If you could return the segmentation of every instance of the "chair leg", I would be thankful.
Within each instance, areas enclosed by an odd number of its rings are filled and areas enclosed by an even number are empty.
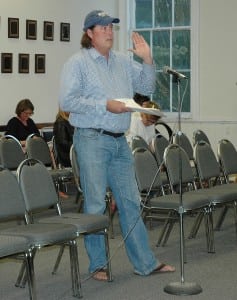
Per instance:
[[[174,226],[175,222],[175,221],[173,218],[170,222],[165,235],[162,243],[161,246],[165,246],[167,242],[171,232]]]
[[[113,281],[112,273],[111,262],[110,254],[109,241],[108,232],[106,228],[104,231],[105,248],[106,252],[107,266],[107,270],[108,280],[109,282]]]
[[[23,288],[24,286],[23,287],[21,282],[23,277],[24,277],[25,273],[26,264],[25,259],[22,263],[21,268],[18,275],[15,285],[16,287],[20,287]]]
[[[113,239],[114,237],[114,233],[113,220],[114,214],[112,212],[112,206],[113,202],[112,199],[112,195],[108,192],[107,191],[105,202],[106,200],[107,206],[107,207],[109,218],[109,224],[110,238]]]
[[[188,238],[190,239],[195,238],[200,227],[200,225],[204,216],[203,211],[202,211],[200,212],[199,212],[197,217],[196,218],[194,223],[189,234]]]
[[[73,296],[78,298],[82,298],[82,292],[80,274],[79,268],[78,253],[77,244],[76,240],[73,240],[69,242],[70,263],[71,270],[71,274],[72,286]]]
[[[66,245],[64,244],[60,246],[60,248],[55,264],[53,269],[52,274],[55,275],[57,271],[59,265],[64,251]]]
[[[237,203],[235,200],[233,204],[234,214],[234,219],[235,225],[236,235],[237,237]]]
[[[159,247],[161,244],[166,231],[169,223],[171,221],[167,219],[164,224],[163,227],[163,228],[159,236],[158,240],[156,244],[156,247]]]
[[[18,275],[15,285],[17,287],[24,288],[26,284],[27,280],[27,272],[26,267],[27,267],[25,258],[24,261],[22,263],[21,268]],[[36,249],[33,249],[32,252],[32,259],[34,259],[36,253]]]
[[[174,213],[170,211],[165,222],[163,226],[163,228],[160,234],[156,245],[157,247],[161,246],[165,246],[166,243],[168,239],[170,233],[174,225],[175,220],[174,219]]]
[[[145,224],[146,226],[146,219],[149,219],[149,229],[151,230],[153,227],[153,220],[152,213],[153,212],[150,211],[146,212],[146,214],[143,218]]]
[[[214,236],[213,223],[213,219],[212,210],[211,208],[207,208],[205,211],[204,215],[205,219],[206,238],[207,240],[207,249],[208,253],[215,253]]]
[[[36,300],[36,294],[35,281],[34,264],[33,259],[33,255],[31,250],[29,250],[25,255],[26,272],[27,274],[28,282],[29,294],[30,300]]]

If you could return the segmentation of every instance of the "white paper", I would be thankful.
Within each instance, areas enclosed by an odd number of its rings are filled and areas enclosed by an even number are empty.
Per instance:
[[[125,98],[118,98],[120,99],[115,99],[126,104],[126,107],[130,108],[133,111],[143,112],[144,113],[154,115],[161,117],[165,116],[164,115],[159,109],[153,108],[147,108],[143,107],[136,103],[133,99]]]

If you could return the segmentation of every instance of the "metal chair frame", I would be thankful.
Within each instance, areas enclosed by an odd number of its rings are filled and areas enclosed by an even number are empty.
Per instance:
[[[223,211],[220,215],[219,219],[216,226],[216,229],[219,229],[223,221],[225,213],[227,207],[231,205],[234,209],[234,219],[236,234],[237,236],[237,185],[223,182],[223,175],[221,171],[221,167],[217,160],[214,152],[210,145],[204,141],[200,141],[195,145],[194,150],[194,157],[199,177],[200,185],[202,187],[201,191],[212,192],[217,195],[213,199],[212,204],[215,208],[222,207]],[[195,230],[194,233],[195,236]]]
[[[12,171],[16,171],[16,170],[19,165],[25,158],[25,154],[21,145],[20,141],[13,136],[11,135],[5,135],[7,136],[3,136],[0,140],[0,162],[3,167],[7,168]]]
[[[138,186],[140,193],[146,194],[145,200],[141,205],[149,212],[157,212],[162,211],[169,214],[165,217],[165,222],[156,246],[165,245],[175,222],[178,218],[180,211],[180,195],[175,193],[171,194],[164,194],[164,189],[162,189],[162,183],[159,175],[156,161],[153,155],[146,149],[141,148],[134,151],[135,171]],[[207,216],[206,221],[206,227],[207,247],[209,252],[213,251],[212,222],[212,217],[209,198],[204,195],[198,193],[195,191],[183,193],[183,213],[188,214],[193,212],[202,211]],[[161,194],[155,197],[152,192],[153,189],[160,189]]]
[[[60,169],[56,167],[58,166],[54,166],[49,147],[46,141],[41,137],[32,134],[27,137],[26,144],[26,150],[27,158],[31,158],[40,160],[48,169],[55,183],[56,188],[59,193],[60,188],[61,184],[63,186],[69,181],[67,180],[72,180],[73,176],[72,172],[70,168]]]
[[[24,221],[24,225],[21,225],[5,228],[1,230],[1,235],[11,236],[12,237],[19,236],[27,239],[30,245],[30,251],[33,253],[26,253],[30,257],[23,261],[20,273],[22,278],[24,279],[24,286],[28,278],[31,298],[36,300],[36,294],[33,275],[33,261],[36,251],[43,247],[67,242],[70,243],[70,258],[72,278],[73,295],[76,297],[81,297],[81,292],[79,276],[79,269],[76,239],[75,231],[73,225],[51,224],[29,224],[26,215],[26,208],[19,184],[18,183],[14,174],[10,171],[6,169],[1,169],[0,174],[0,187],[1,191],[0,198],[0,217],[1,221],[6,219],[11,220],[19,220],[20,219]],[[22,286],[20,281],[17,280],[16,286]]]
[[[233,179],[230,177],[237,174],[237,151],[235,147],[232,142],[226,139],[223,139],[218,142],[217,155],[221,168],[225,183],[228,184],[233,183]],[[220,230],[226,215],[229,208],[233,208],[233,205],[226,205],[223,209],[217,221],[215,228],[216,230]],[[236,218],[237,220],[237,215]]]
[[[103,215],[82,214],[72,212],[62,213],[62,212],[54,186],[52,179],[43,163],[34,159],[27,159],[21,163],[17,171],[17,176],[26,205],[27,217],[29,222],[34,222],[34,216],[36,211],[47,211],[49,207],[55,206],[56,211],[54,215],[47,217],[38,217],[36,221],[41,223],[68,225],[73,225],[75,236],[91,234],[91,233],[100,234],[104,236],[107,261],[108,281],[112,281],[112,275],[110,257],[109,249],[108,232],[109,223],[107,217]],[[67,243],[62,243],[53,271],[54,275],[58,268],[65,246],[71,245]],[[44,186],[44,194],[40,193],[41,185]],[[80,278],[79,274],[75,275]]]

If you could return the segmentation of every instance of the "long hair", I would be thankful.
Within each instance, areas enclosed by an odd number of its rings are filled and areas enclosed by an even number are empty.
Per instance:
[[[89,49],[93,47],[91,39],[88,35],[87,32],[83,32],[85,33],[83,34],[81,40],[81,44],[82,48],[84,48]],[[92,29],[96,26],[93,26],[89,28],[86,30],[90,29],[88,30],[94,30]]]
[[[58,119],[60,117],[66,120],[68,120],[69,116],[69,113],[61,110],[59,109],[58,113],[57,114],[56,119]]]

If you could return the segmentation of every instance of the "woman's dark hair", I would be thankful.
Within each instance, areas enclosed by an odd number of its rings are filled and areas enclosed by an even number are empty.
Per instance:
[[[143,102],[147,102],[151,100],[150,99],[148,96],[142,95],[138,93],[136,93],[133,98],[135,102],[142,106]]]
[[[89,49],[93,47],[91,39],[88,35],[87,32],[83,32],[85,33],[83,34],[81,40],[81,44],[82,48],[84,48]],[[94,30],[92,29],[96,26],[93,26],[87,29]]]
[[[34,107],[32,103],[29,99],[23,99],[19,101],[16,107],[15,112],[17,116],[20,116],[21,113],[27,110],[31,110],[33,114],[34,110]]]

